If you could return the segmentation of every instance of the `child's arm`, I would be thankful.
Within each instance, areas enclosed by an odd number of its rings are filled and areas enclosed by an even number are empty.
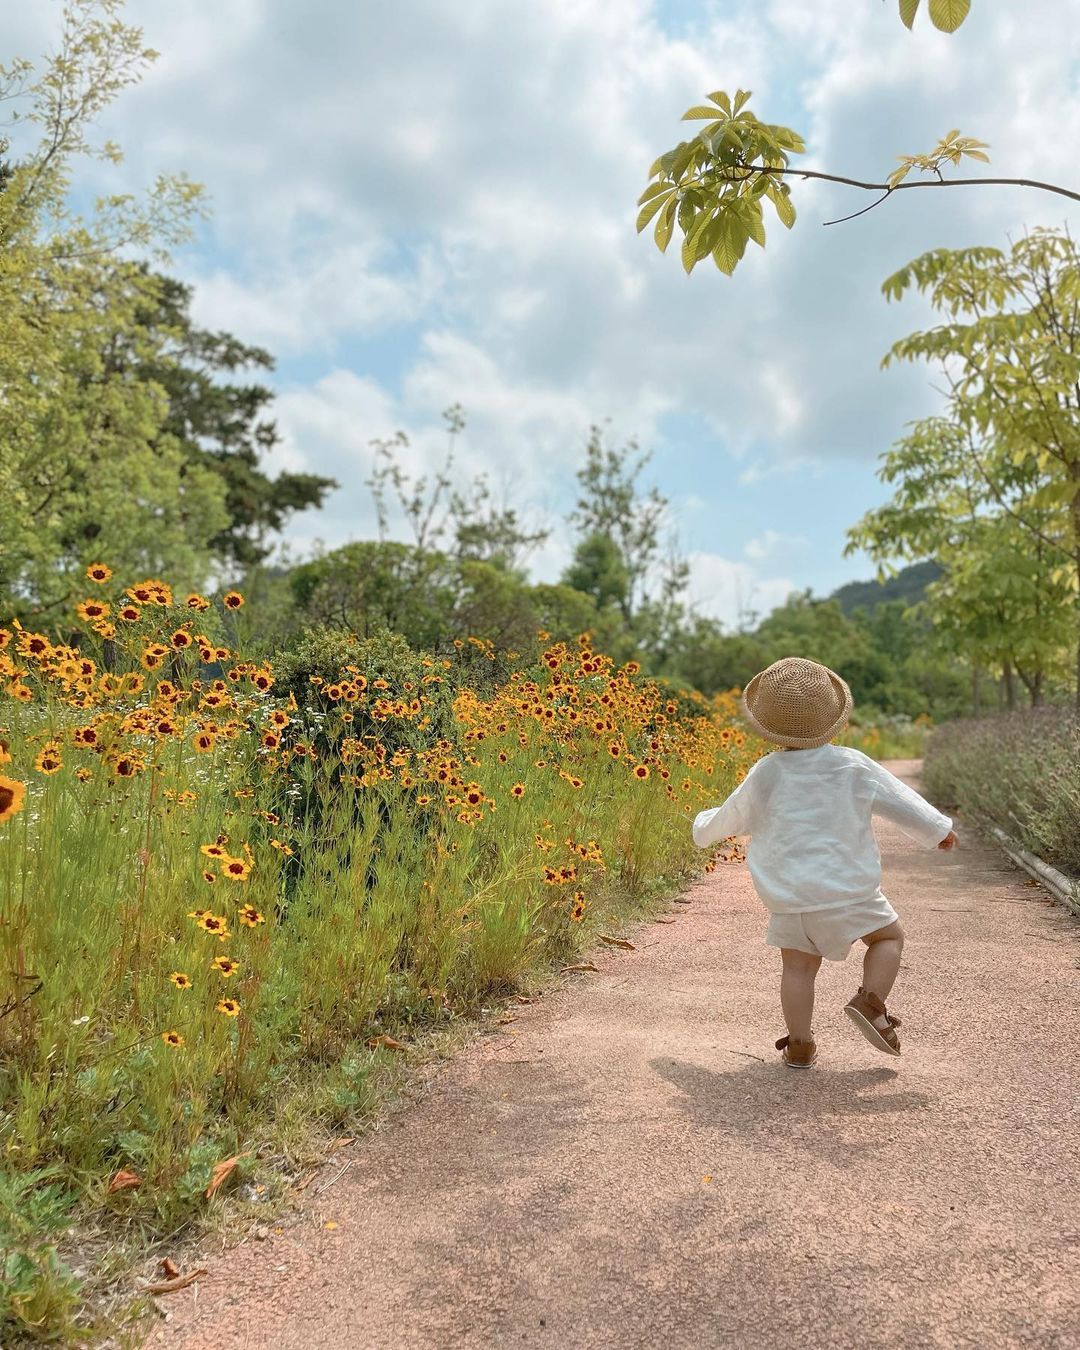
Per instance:
[[[874,761],[867,759],[867,769],[874,790],[873,813],[884,817],[899,826],[907,835],[925,848],[950,847],[956,841],[952,829],[952,820],[934,807],[919,794]]]
[[[721,805],[699,812],[693,823],[692,830],[693,842],[702,849],[732,836],[752,834],[756,793],[755,770],[762,761],[758,761],[751,769],[744,781],[733,791]]]

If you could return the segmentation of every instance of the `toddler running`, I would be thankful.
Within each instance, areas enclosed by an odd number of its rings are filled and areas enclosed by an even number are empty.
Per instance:
[[[781,1003],[788,1034],[775,1043],[787,1066],[808,1069],[818,1056],[812,1030],[815,978],[822,959],[844,961],[857,938],[866,943],[862,983],[844,1010],[869,1042],[884,1053],[900,1055],[899,1020],[884,1005],[899,971],[904,935],[897,913],[881,890],[881,862],[870,820],[875,813],[893,822],[923,847],[950,849],[957,843],[951,820],[868,756],[854,749],[829,743],[845,727],[853,705],[848,684],[832,670],[811,660],[789,656],[754,676],[743,693],[743,712],[755,733],[789,753],[772,752],[756,762],[738,788],[719,806],[698,813],[693,824],[693,841],[702,848],[733,836],[753,836],[746,856],[755,888],[771,915],[765,942],[782,950]]]

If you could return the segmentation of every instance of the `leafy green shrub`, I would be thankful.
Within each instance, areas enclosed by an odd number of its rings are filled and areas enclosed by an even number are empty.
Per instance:
[[[53,1179],[55,1174],[42,1168],[19,1176],[0,1172],[0,1345],[14,1345],[19,1337],[46,1340],[61,1334],[75,1338],[72,1319],[80,1304],[79,1281],[58,1256],[55,1241],[69,1227],[73,1196]]]
[[[423,654],[415,651],[401,634],[384,629],[364,639],[347,630],[321,626],[307,630],[291,649],[275,658],[274,668],[278,690],[296,698],[298,723],[316,744],[327,735],[319,727],[331,704],[324,691],[351,667],[366,679],[370,691],[377,679],[385,681],[394,697],[423,694],[432,700],[427,712],[432,720],[426,732],[413,721],[376,722],[365,705],[354,706],[351,736],[377,735],[391,750],[403,745],[428,744],[432,736],[449,734],[455,681],[446,677],[451,674]],[[442,677],[440,682],[423,682],[433,675]]]
[[[929,794],[944,805],[957,807],[980,826],[996,826],[1041,859],[1073,875],[1080,875],[1080,716],[1065,708],[1043,708],[979,719],[952,722],[934,730],[929,739],[922,778]]]

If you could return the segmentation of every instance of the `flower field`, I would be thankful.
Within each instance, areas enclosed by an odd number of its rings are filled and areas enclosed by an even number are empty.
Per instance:
[[[687,817],[727,794],[762,750],[734,726],[735,699],[671,693],[589,648],[544,641],[528,666],[497,677],[496,653],[475,638],[454,644],[460,660],[489,665],[492,678],[464,683],[453,659],[411,654],[411,663],[346,659],[322,673],[295,661],[284,675],[233,650],[243,637],[243,596],[177,596],[160,580],[122,587],[103,563],[87,569],[87,591],[63,644],[13,623],[0,631],[0,1130],[6,1177],[0,1196],[0,1244],[9,1265],[0,1321],[50,1324],[79,1298],[48,1239],[18,1239],[18,1217],[32,1202],[65,1225],[73,1207],[165,1231],[205,1211],[215,1165],[257,1149],[297,1112],[335,1125],[370,1103],[373,1074],[418,1031],[464,1015],[577,953],[592,932],[639,912],[693,865]]]

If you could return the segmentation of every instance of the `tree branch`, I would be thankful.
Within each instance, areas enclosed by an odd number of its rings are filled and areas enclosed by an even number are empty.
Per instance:
[[[1000,185],[1029,187],[1054,193],[1080,202],[1080,192],[1038,180],[1022,178],[999,178],[933,179],[904,182],[894,185],[881,182],[869,182],[839,175],[797,167],[772,167],[748,165],[741,176],[732,175],[723,177],[723,181],[732,183],[745,182],[763,175],[789,175],[810,179],[832,182],[865,190],[877,191],[887,196],[903,191],[924,188]],[[685,187],[689,183],[679,183],[675,186]],[[702,181],[702,176],[688,182]]]

